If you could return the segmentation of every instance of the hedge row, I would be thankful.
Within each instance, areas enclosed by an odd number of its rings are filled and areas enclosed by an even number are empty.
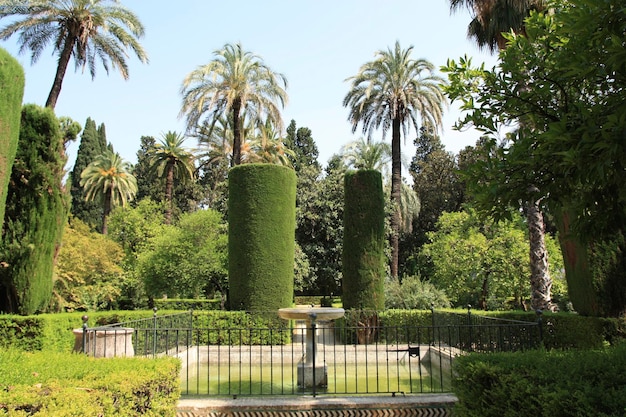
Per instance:
[[[220,310],[222,301],[219,299],[156,299],[154,302],[154,306],[159,310],[178,310],[182,311],[189,310]]]
[[[180,394],[179,381],[180,362],[176,359],[167,357],[155,359],[125,358],[95,359],[84,355],[66,354],[50,352],[25,352],[14,350],[0,351],[0,415],[48,416],[52,415],[95,416],[175,416],[176,406]]]
[[[453,380],[453,390],[459,399],[455,409],[455,417],[515,417],[522,415],[541,417],[591,416],[596,417],[623,416],[626,410],[626,343],[618,346],[601,350],[541,351],[530,351],[521,353],[473,354],[456,358],[454,366],[456,376]]]

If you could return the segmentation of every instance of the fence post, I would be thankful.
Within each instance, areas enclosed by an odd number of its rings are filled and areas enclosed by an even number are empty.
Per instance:
[[[86,349],[86,343],[88,324],[87,325],[88,320],[88,316],[83,314],[82,319],[83,323],[82,327],[83,331],[82,346],[82,352],[87,354]]]
[[[471,304],[468,304],[467,306],[468,326],[468,332],[469,336],[468,345],[468,349],[470,352],[473,351],[472,342],[473,337],[472,333],[472,329],[471,308]]]
[[[434,303],[431,303],[431,312],[432,332],[432,346],[435,346],[435,310]]]
[[[153,359],[156,355],[157,343],[157,311],[158,311],[157,307],[154,307],[153,310]]]
[[[316,325],[316,321],[317,313],[311,313],[309,314],[311,325],[310,331],[312,335],[313,340],[312,341],[312,347],[311,351],[312,355],[312,368],[313,390],[312,394],[314,399],[316,396],[317,381],[316,378],[316,362],[317,344]],[[311,343],[308,339],[306,343]]]

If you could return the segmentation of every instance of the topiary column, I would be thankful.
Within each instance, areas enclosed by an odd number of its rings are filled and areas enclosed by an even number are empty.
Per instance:
[[[231,310],[264,311],[275,311],[280,308],[289,307],[293,300],[294,257],[295,251],[295,209],[296,177],[294,169],[270,164],[244,164],[232,168],[229,173],[229,198],[228,203],[229,241],[229,305]]]
[[[342,299],[344,308],[351,309],[380,311],[384,309],[384,293],[385,259],[384,255],[385,233],[384,226],[385,214],[381,172],[371,170],[347,171],[344,181],[345,187],[343,261]]]
[[[19,136],[21,105],[23,97],[25,79],[23,70],[19,63],[7,52],[0,48],[0,99],[0,226],[4,219],[8,182],[11,174],[12,167],[16,153]]]

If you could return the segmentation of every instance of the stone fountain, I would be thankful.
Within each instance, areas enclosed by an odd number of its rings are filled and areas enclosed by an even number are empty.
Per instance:
[[[305,357],[297,364],[297,379],[299,388],[325,387],[327,384],[327,365],[323,362],[319,363],[316,359],[317,348],[316,331],[316,321],[330,321],[344,316],[345,312],[343,308],[319,307],[295,307],[293,308],[281,308],[278,312],[279,317],[290,320],[302,320],[306,322],[306,346]]]

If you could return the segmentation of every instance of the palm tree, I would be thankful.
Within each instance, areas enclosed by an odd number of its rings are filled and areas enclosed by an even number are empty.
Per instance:
[[[377,170],[384,174],[388,163],[391,159],[391,148],[389,144],[384,142],[375,142],[369,141],[361,137],[359,140],[348,143],[342,147],[341,156],[348,167],[352,166],[356,169]]]
[[[61,90],[62,84],[70,60],[73,56],[77,69],[87,67],[93,79],[96,71],[96,61],[100,61],[108,74],[110,68],[118,69],[124,79],[128,79],[127,49],[131,48],[143,64],[148,62],[147,55],[137,40],[144,35],[144,28],[136,15],[116,2],[105,0],[52,0],[35,2],[27,0],[17,0],[9,7],[3,7],[0,13],[0,19],[7,16],[18,15],[23,17],[9,24],[0,31],[0,38],[6,40],[14,34],[19,32],[20,53],[30,49],[32,63],[36,62],[47,45],[53,42],[55,52],[59,55],[56,74],[45,106],[54,108]]]
[[[118,206],[125,206],[129,201],[133,199],[137,192],[137,182],[135,177],[131,173],[131,168],[130,164],[122,159],[119,154],[107,149],[104,153],[98,156],[82,171],[80,185],[84,188],[86,201],[91,201],[100,200],[103,204],[102,227],[102,233],[107,235],[107,219],[113,207]]]
[[[401,195],[401,131],[406,137],[412,125],[417,132],[420,121],[425,125],[437,128],[441,127],[444,108],[446,102],[442,90],[443,79],[434,74],[435,69],[433,64],[423,59],[411,59],[412,46],[403,50],[397,41],[395,47],[386,51],[379,50],[376,54],[376,59],[363,65],[357,75],[348,79],[353,83],[342,104],[350,109],[349,118],[354,133],[359,123],[363,123],[363,131],[369,138],[376,129],[382,128],[383,139],[391,126],[392,138],[392,181],[391,199],[395,206],[391,220],[392,233],[391,238],[392,253],[391,270],[392,277],[397,277],[398,267],[400,216],[399,207]]]
[[[471,10],[474,16],[468,27],[468,37],[473,38],[480,47],[488,47],[491,52],[506,49],[506,40],[502,33],[514,32],[521,35],[525,34],[524,20],[529,14],[531,10],[541,10],[545,8],[545,1],[541,0],[450,0],[451,10],[455,11],[464,6]],[[541,196],[525,203],[526,217],[529,231],[531,282],[531,304],[534,310],[554,310],[556,306],[551,301],[551,279],[549,271],[548,256],[545,244],[545,223],[543,214],[541,210]],[[532,185],[528,189],[537,195],[540,191],[538,188]],[[519,123],[526,123],[523,119]]]
[[[285,76],[270,69],[259,56],[243,50],[241,44],[236,44],[226,44],[223,49],[214,52],[216,58],[208,64],[199,67],[187,75],[182,86],[183,103],[180,114],[186,116],[187,128],[189,132],[193,132],[204,118],[210,133],[222,115],[232,115],[233,122],[233,155],[230,166],[241,164],[241,150],[243,141],[242,128],[242,111],[252,120],[261,123],[268,119],[281,131],[282,121],[278,104],[284,107],[288,99],[286,91],[287,83]]]
[[[258,126],[256,136],[249,142],[245,148],[247,152],[242,152],[242,158],[248,163],[265,163],[274,164],[292,167],[291,158],[295,158],[295,153],[286,147],[278,133],[274,128],[269,118],[265,124]]]
[[[194,155],[182,146],[185,139],[182,135],[172,131],[167,131],[160,140],[149,152],[150,164],[152,169],[156,171],[158,177],[165,177],[165,197],[167,202],[165,216],[166,224],[171,224],[173,201],[174,180],[185,181],[193,179],[195,170],[194,161]]]

